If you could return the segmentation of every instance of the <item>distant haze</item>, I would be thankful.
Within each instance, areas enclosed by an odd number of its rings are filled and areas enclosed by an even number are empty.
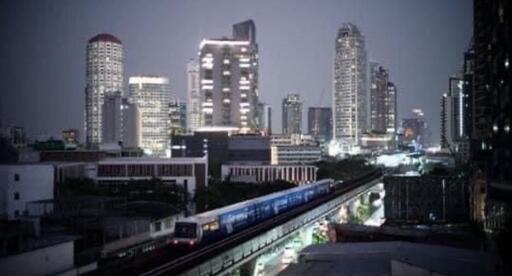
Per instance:
[[[288,92],[299,92],[304,100],[304,129],[307,129],[307,107],[312,106],[331,106],[334,41],[338,27],[344,22],[354,22],[365,36],[369,60],[377,61],[390,70],[391,79],[398,87],[398,108],[400,118],[411,115],[411,108],[422,108],[432,129],[434,141],[439,139],[439,98],[448,88],[448,76],[461,70],[463,53],[470,44],[472,29],[472,0],[442,1],[379,0],[327,1],[135,1],[119,0],[114,1],[1,1],[0,6],[0,23],[2,42],[0,46],[0,113],[3,125],[14,124],[24,126],[31,135],[43,134],[58,135],[63,128],[79,128],[83,139],[83,126],[85,71],[85,48],[87,40],[98,33],[105,32],[113,34],[123,41],[125,56],[125,79],[134,74],[157,74],[169,77],[173,95],[186,100],[186,63],[191,58],[195,58],[202,38],[230,36],[232,24],[251,18],[255,21],[260,52],[260,94],[263,101],[272,104],[273,130],[281,132],[281,100]]]

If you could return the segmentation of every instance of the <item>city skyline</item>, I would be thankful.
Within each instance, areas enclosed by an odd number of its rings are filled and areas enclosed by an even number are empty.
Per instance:
[[[427,123],[434,129],[433,137],[439,137],[438,99],[446,91],[445,76],[459,70],[463,58],[461,54],[469,44],[471,28],[471,3],[436,3],[418,7],[394,1],[386,5],[368,2],[356,3],[348,1],[340,3],[323,2],[311,9],[312,2],[298,5],[296,13],[287,15],[290,22],[280,22],[280,13],[273,11],[268,15],[261,12],[290,7],[292,2],[268,4],[264,7],[254,3],[240,3],[229,6],[229,17],[215,18],[197,10],[199,4],[217,10],[228,4],[155,2],[148,6],[128,2],[120,7],[121,16],[114,21],[104,14],[116,6],[114,2],[96,6],[92,3],[40,5],[36,3],[26,10],[14,3],[3,4],[6,23],[20,22],[16,33],[10,28],[1,28],[9,40],[2,53],[7,65],[2,71],[13,80],[2,84],[7,93],[2,95],[2,120],[4,124],[23,125],[31,136],[43,133],[54,135],[64,128],[83,128],[83,115],[80,109],[83,105],[84,69],[84,43],[98,33],[107,32],[119,37],[125,49],[125,79],[135,74],[157,74],[169,77],[172,84],[171,96],[186,99],[186,63],[196,56],[199,43],[203,38],[226,36],[231,25],[252,18],[257,26],[260,51],[260,93],[262,101],[270,103],[273,110],[280,111],[279,100],[289,91],[301,91],[305,104],[304,110],[311,106],[330,106],[333,48],[336,32],[343,22],[352,22],[360,28],[367,41],[368,61],[377,61],[387,65],[400,92],[398,99],[399,118],[406,116],[412,108],[419,107],[425,111]],[[156,6],[163,9],[149,22],[139,25],[138,31],[125,29],[122,24],[128,24],[133,10],[142,13],[152,12]],[[395,14],[412,23],[401,34],[392,31],[399,27],[400,20],[391,20]],[[50,31],[61,31],[62,36],[55,40],[44,37]],[[59,52],[64,58],[55,58],[54,66],[47,68],[46,63]],[[281,129],[280,116],[274,116],[273,129]],[[180,30],[171,23],[181,20],[187,28]],[[74,24],[61,24],[70,16],[78,17]],[[54,13],[62,15],[62,19],[47,20]],[[22,104],[17,99],[30,97],[33,101]],[[36,46],[27,44],[31,39],[41,40]],[[419,17],[412,16],[413,9],[422,11]],[[66,105],[55,104],[60,98],[65,99]],[[33,36],[19,35],[24,29]],[[28,63],[29,73],[21,74]],[[85,24],[94,18],[100,18],[92,24]],[[45,119],[52,120],[55,124],[49,125]],[[35,24],[39,24],[40,28],[30,29]],[[49,80],[60,80],[50,85]],[[45,114],[50,109],[55,111],[51,114]],[[437,41],[434,46],[427,41]],[[271,26],[280,26],[274,31]],[[430,56],[440,56],[434,60]],[[288,36],[280,37],[283,32]],[[190,16],[185,18],[180,13]]]

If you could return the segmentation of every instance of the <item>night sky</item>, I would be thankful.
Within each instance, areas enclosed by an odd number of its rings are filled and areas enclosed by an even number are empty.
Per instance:
[[[260,52],[260,91],[263,101],[272,105],[274,131],[281,132],[281,100],[288,92],[299,92],[305,100],[304,115],[308,106],[331,105],[334,42],[337,30],[343,22],[354,22],[365,36],[369,60],[378,61],[390,70],[391,79],[398,87],[398,106],[400,118],[410,116],[412,108],[418,107],[424,109],[435,140],[439,140],[439,124],[440,96],[448,90],[448,76],[461,70],[463,55],[470,43],[472,30],[472,1],[466,0],[338,1],[154,1],[6,1],[0,0],[1,41],[0,46],[0,87],[1,103],[0,114],[4,126],[14,124],[24,126],[30,135],[57,135],[65,128],[83,128],[85,72],[85,49],[87,40],[99,32],[112,33],[123,41],[125,60],[125,91],[128,77],[135,74],[159,74],[170,78],[173,95],[186,100],[186,64],[189,59],[196,57],[201,39],[231,36],[231,25],[250,18],[255,21]],[[305,130],[307,117],[303,117]]]

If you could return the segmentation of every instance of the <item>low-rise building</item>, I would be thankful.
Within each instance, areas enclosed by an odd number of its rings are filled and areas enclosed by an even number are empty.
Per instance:
[[[9,220],[13,220],[18,218],[23,215],[35,215],[29,213],[29,209],[27,209],[27,203],[34,201],[52,199],[54,195],[54,167],[49,164],[8,164],[6,165],[0,165],[0,216]]]
[[[306,165],[272,165],[258,164],[254,165],[248,164],[231,164],[229,165],[222,165],[222,177],[223,181],[255,183],[271,182],[281,180],[301,185],[316,181],[316,174],[318,169],[316,166]]]
[[[174,225],[177,220],[183,217],[183,212],[168,204],[162,202],[140,201],[126,203],[124,207],[126,211],[118,215],[108,215],[104,220],[103,231],[105,234],[105,238],[106,243],[102,246],[101,252],[102,258],[115,256],[122,257],[141,250],[150,250],[160,244],[157,239],[164,238],[174,233]]]
[[[318,146],[295,145],[291,146],[271,146],[271,164],[274,165],[304,164],[308,164],[316,162],[320,160],[322,155],[322,149]]]
[[[297,263],[292,263],[278,275],[288,276],[303,275],[349,275],[353,276],[366,275],[387,275],[391,276],[412,275],[494,275],[506,275],[505,269],[497,257],[487,252],[434,245],[407,242],[388,241],[384,242],[333,243],[309,246],[300,252]]]
[[[187,158],[187,157],[168,158],[146,157],[135,158],[125,157],[119,158],[112,158],[99,161],[91,166],[89,172],[89,177],[101,185],[125,185],[134,180],[145,180],[153,178],[159,178],[165,183],[181,185],[186,188],[188,192],[193,194],[196,189],[202,188],[207,186],[207,175],[208,165],[206,157]]]

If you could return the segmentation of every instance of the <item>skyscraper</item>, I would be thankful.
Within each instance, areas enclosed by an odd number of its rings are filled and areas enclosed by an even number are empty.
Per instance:
[[[188,99],[187,106],[187,129],[190,133],[201,127],[201,97],[199,83],[199,63],[195,60],[190,60],[187,66],[187,95]]]
[[[370,70],[370,129],[377,132],[384,133],[386,132],[388,124],[389,104],[388,86],[389,78],[388,71],[377,63],[372,61],[369,66]]]
[[[110,34],[101,33],[95,36],[88,41],[86,52],[86,77],[85,100],[85,123],[86,143],[88,147],[93,148],[98,146],[103,141],[102,137],[103,131],[103,109],[104,97],[109,94],[114,93],[123,89],[123,51],[122,42],[116,37]]]
[[[302,110],[303,104],[300,100],[300,94],[288,94],[286,98],[283,99],[282,104],[282,134],[302,134]]]
[[[199,55],[200,65],[200,84],[202,116],[201,121],[202,126],[213,126],[236,127],[240,128],[241,132],[250,132],[258,130],[261,126],[258,120],[258,105],[259,101],[258,90],[258,46],[256,42],[255,24],[252,20],[233,25],[233,38],[205,39],[201,42]]]
[[[139,140],[140,132],[140,114],[138,108],[135,104],[129,102],[127,98],[123,98],[120,91],[114,93],[110,93],[104,97],[103,111],[103,143],[107,143],[120,144],[124,147],[134,148],[139,146],[140,138]]]
[[[122,140],[121,136],[122,112],[121,105],[122,107],[122,96],[120,91],[118,91],[104,96],[104,102],[102,108],[102,143],[118,143]]]
[[[178,134],[182,134],[186,132],[187,128],[187,103],[177,98],[173,98],[169,104],[169,112],[170,128],[171,136]]]
[[[397,99],[397,89],[394,83],[392,82],[388,82],[388,99],[387,97],[388,102],[388,106],[387,125],[386,132],[391,134],[396,135],[398,128],[398,113],[397,106],[398,108]]]
[[[359,140],[367,125],[367,84],[366,77],[367,63],[364,37],[355,25],[350,23],[345,23],[338,31],[335,44],[334,76],[333,103],[333,131],[334,139],[345,147],[350,148],[359,144]]]
[[[328,107],[310,107],[308,110],[308,133],[317,139],[322,140],[326,142],[332,140],[332,109]]]
[[[140,146],[147,155],[162,156],[166,156],[169,149],[169,126],[170,128],[169,115],[170,89],[168,78],[156,76],[134,76],[129,78],[129,88],[130,100],[138,106],[141,118],[141,137]]]
[[[371,62],[369,66],[370,77],[369,80],[370,81],[369,94],[370,99],[369,104],[370,124],[369,129],[377,132],[378,133],[386,133],[395,136],[397,129],[397,90],[395,85],[391,82],[388,70],[382,66],[375,62]]]

